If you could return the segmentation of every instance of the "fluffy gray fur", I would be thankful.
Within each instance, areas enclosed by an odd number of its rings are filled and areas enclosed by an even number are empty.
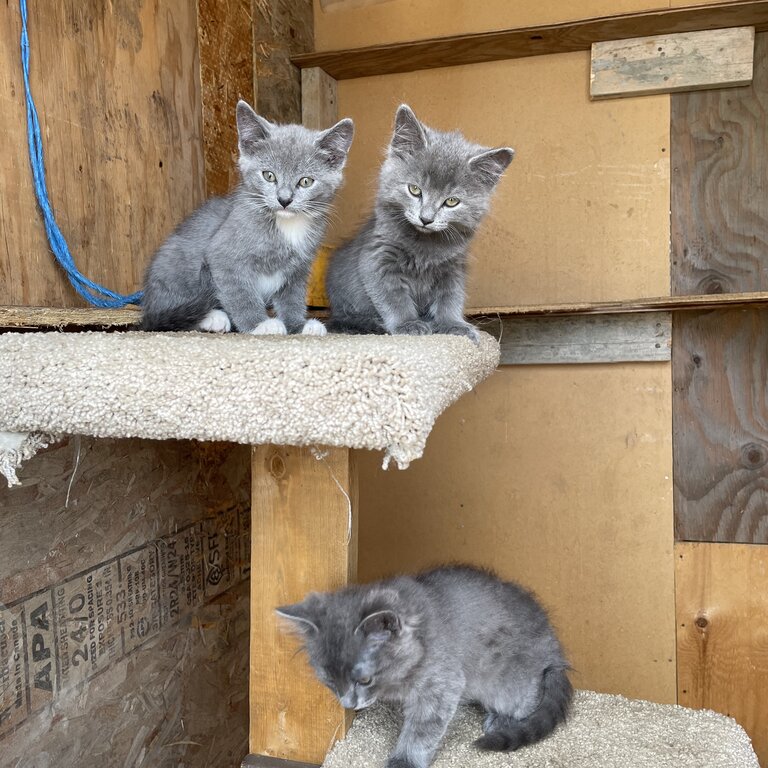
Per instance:
[[[463,318],[468,246],[489,207],[492,191],[515,154],[509,147],[490,149],[469,142],[459,133],[442,133],[421,124],[407,104],[397,110],[394,131],[381,171],[374,212],[356,236],[336,252],[328,269],[326,285],[331,307],[331,329],[339,332],[409,334],[449,333],[477,339],[477,331]]]
[[[566,716],[573,692],[567,676],[568,664],[544,609],[529,592],[486,571],[469,566],[452,566],[329,593],[311,593],[301,603],[276,609],[301,636],[311,664],[321,682],[331,689],[346,708],[362,709],[379,700],[400,703],[405,713],[401,734],[387,764],[388,768],[427,768],[460,702],[476,702],[487,712],[483,735],[475,744],[487,750],[513,750],[546,737]]]
[[[326,228],[332,200],[342,181],[342,172],[353,136],[353,122],[347,118],[326,131],[312,131],[298,125],[276,125],[257,115],[246,102],[240,101],[237,107],[241,184],[227,196],[211,198],[184,221],[157,251],[146,275],[142,327],[147,330],[182,330],[198,328],[213,331],[235,330],[252,333],[325,333],[323,325],[315,320],[306,321],[305,291],[311,265]],[[268,317],[269,306],[274,310],[275,318]]]

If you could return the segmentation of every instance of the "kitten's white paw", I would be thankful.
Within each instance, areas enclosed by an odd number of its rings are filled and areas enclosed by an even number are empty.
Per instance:
[[[276,318],[270,318],[257,325],[250,333],[253,335],[287,335],[287,330],[285,324],[280,320]]]
[[[301,334],[308,335],[323,336],[327,334],[327,329],[323,323],[316,319],[313,318],[306,321],[302,329]]]
[[[231,323],[229,318],[225,312],[219,309],[213,309],[202,319],[198,325],[198,329],[204,331],[218,333],[226,333],[231,331]]]

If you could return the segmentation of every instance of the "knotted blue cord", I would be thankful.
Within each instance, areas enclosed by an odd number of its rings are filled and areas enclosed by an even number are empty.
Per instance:
[[[35,195],[42,214],[49,244],[57,261],[65,271],[72,285],[79,295],[94,305],[106,308],[118,308],[130,304],[138,304],[143,296],[141,291],[127,296],[111,291],[83,276],[77,268],[71,255],[65,239],[56,223],[49,199],[45,176],[42,139],[38,116],[30,88],[29,73],[30,48],[27,27],[27,0],[19,0],[22,21],[21,40],[22,67],[26,99],[27,129],[31,167],[34,180]]]

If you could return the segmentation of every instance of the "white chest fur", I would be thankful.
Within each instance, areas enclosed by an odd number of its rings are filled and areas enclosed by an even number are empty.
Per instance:
[[[289,246],[295,249],[301,248],[309,235],[311,223],[309,217],[301,213],[294,213],[286,211],[279,211],[276,215],[275,223],[277,228]]]
[[[272,274],[260,275],[257,280],[257,284],[258,290],[262,297],[267,300],[273,296],[283,285],[286,280],[282,272],[277,272]]]

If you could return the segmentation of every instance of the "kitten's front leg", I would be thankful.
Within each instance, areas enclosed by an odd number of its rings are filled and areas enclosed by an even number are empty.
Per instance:
[[[465,297],[465,276],[463,271],[456,271],[446,276],[436,290],[429,309],[433,333],[467,336],[473,341],[478,342],[479,334],[475,327],[465,320],[463,313]]]
[[[417,306],[408,288],[406,279],[397,269],[390,266],[386,254],[380,255],[374,254],[371,260],[376,266],[363,277],[366,291],[381,319],[385,331],[390,334],[427,335],[432,333],[430,325],[420,318]]]
[[[216,289],[217,298],[223,310],[240,333],[253,333],[270,321],[265,303],[260,294],[255,281],[255,277],[245,270],[238,271],[228,266],[226,268],[218,267],[214,272],[212,266],[212,276]]]
[[[464,684],[456,680],[453,685],[445,686],[446,681],[442,681],[419,691],[419,698],[406,703],[404,710],[404,724],[397,743],[387,763],[387,768],[428,768],[441,741],[456,711]]]
[[[325,335],[327,331],[325,327],[319,320],[306,318],[306,289],[308,274],[294,274],[289,277],[286,283],[273,298],[273,302],[276,318],[283,322],[289,334],[301,333],[307,335]]]

